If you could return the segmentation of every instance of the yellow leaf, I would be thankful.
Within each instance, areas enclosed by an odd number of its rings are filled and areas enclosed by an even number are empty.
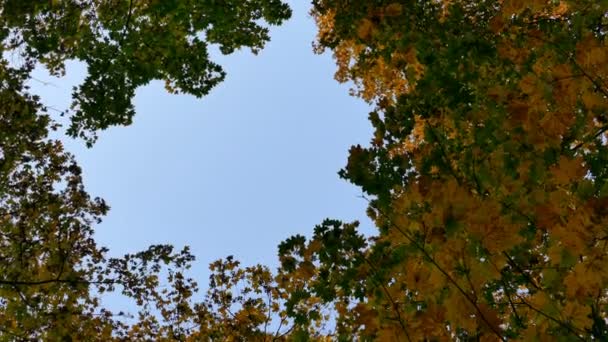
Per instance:
[[[364,18],[360,23],[357,29],[357,33],[358,37],[364,40],[368,39],[371,35],[373,27],[373,23],[368,19]]]
[[[581,96],[583,103],[588,109],[593,109],[599,107],[605,106],[606,102],[605,103],[605,98],[594,92],[588,91],[583,93]]]
[[[570,65],[566,64],[561,64],[554,66],[552,69],[553,75],[556,80],[559,80],[569,78],[572,76],[571,68]]]
[[[563,310],[563,314],[570,320],[571,320],[575,327],[579,328],[580,330],[584,330],[592,325],[593,321],[588,317],[591,313],[591,307],[587,305],[583,306],[573,301],[568,301],[565,306]]]
[[[578,158],[570,158],[563,156],[561,156],[557,165],[554,165],[551,169],[551,171],[557,184],[569,184],[574,180],[584,176],[585,172],[582,159]]]
[[[562,253],[563,247],[557,244],[554,244],[554,245],[550,247],[547,253],[549,257],[552,264],[556,265],[560,264],[562,256]]]
[[[548,303],[550,303],[550,300],[545,292],[539,291],[527,300],[533,308],[537,309],[538,310],[543,310]]]
[[[527,94],[532,94],[536,89],[536,78],[533,74],[529,74],[527,75],[521,79],[519,85],[523,92]]]

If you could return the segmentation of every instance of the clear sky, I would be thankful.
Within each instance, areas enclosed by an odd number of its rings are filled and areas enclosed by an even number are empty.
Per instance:
[[[133,126],[115,127],[104,132],[93,148],[87,149],[81,141],[66,140],[67,149],[74,153],[84,170],[84,181],[90,194],[104,198],[111,205],[111,211],[97,230],[96,236],[100,244],[109,247],[111,256],[145,249],[149,244],[169,243],[179,247],[189,244],[197,258],[193,274],[205,288],[208,262],[232,254],[246,265],[262,263],[273,267],[277,265],[277,244],[293,234],[311,235],[314,226],[327,217],[348,221],[361,220],[363,231],[373,231],[365,213],[366,202],[358,197],[362,191],[337,176],[337,171],[345,165],[349,146],[367,143],[371,137],[371,128],[367,120],[368,106],[362,101],[348,95],[348,86],[338,84],[333,78],[335,67],[330,55],[315,55],[310,47],[315,35],[314,21],[308,14],[310,6],[308,1],[290,1],[293,11],[293,19],[271,31],[272,40],[257,57],[245,50],[230,56],[215,55],[228,73],[227,79],[203,99],[166,93],[160,81],[138,90],[135,101],[137,114]],[[32,83],[36,92],[42,95],[44,103],[59,109],[67,107],[72,86],[82,79],[85,71],[81,65],[70,64],[66,78],[53,79],[40,70],[36,79],[53,84]]]

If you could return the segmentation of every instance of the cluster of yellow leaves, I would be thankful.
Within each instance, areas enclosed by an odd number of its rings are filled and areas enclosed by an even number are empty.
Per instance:
[[[340,83],[352,81],[356,86],[350,91],[354,94],[370,102],[382,99],[392,104],[398,96],[407,93],[424,72],[424,66],[417,60],[415,48],[409,48],[392,52],[389,58],[377,56],[364,56],[367,48],[366,43],[374,40],[374,36],[382,30],[374,23],[385,18],[399,17],[403,11],[403,6],[398,3],[392,3],[376,9],[370,13],[370,17],[361,19],[357,24],[356,37],[340,41],[338,45],[332,50],[338,67],[335,77]],[[333,29],[334,12],[330,10],[322,14],[313,12],[318,28],[316,51],[320,53],[324,50],[320,47],[323,41],[331,38],[335,33]],[[399,39],[400,33],[394,32],[395,39]]]

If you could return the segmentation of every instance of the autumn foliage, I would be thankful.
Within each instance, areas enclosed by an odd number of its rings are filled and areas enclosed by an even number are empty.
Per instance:
[[[608,83],[608,2],[592,0],[511,0],[377,1],[313,0],[312,14],[319,28],[314,50],[332,52],[337,65],[336,80],[352,84],[352,94],[375,106],[368,117],[375,130],[369,146],[352,146],[342,177],[362,188],[369,203],[368,213],[379,230],[374,237],[363,236],[354,224],[329,219],[316,226],[311,237],[293,236],[279,245],[280,268],[274,273],[264,266],[243,267],[231,257],[214,262],[209,286],[202,299],[196,299],[197,284],[185,274],[193,258],[187,249],[177,253],[169,246],[152,246],[149,250],[111,260],[92,238],[92,225],[109,209],[102,200],[90,198],[82,187],[78,165],[47,134],[53,123],[23,85],[36,61],[60,73],[65,60],[77,58],[89,63],[91,74],[76,92],[71,135],[131,122],[131,97],[102,97],[98,85],[111,81],[131,90],[153,79],[166,79],[168,90],[203,95],[222,78],[209,76],[219,68],[204,56],[191,59],[188,43],[204,50],[207,43],[218,43],[227,53],[242,45],[259,50],[269,37],[259,18],[275,25],[288,17],[290,11],[278,1],[237,1],[242,10],[228,13],[251,26],[251,30],[220,19],[226,8],[208,6],[189,12],[181,5],[163,7],[156,1],[122,2],[115,9],[96,1],[82,2],[80,12],[69,11],[68,0],[30,7],[3,1],[4,51],[23,49],[27,64],[21,69],[3,63],[0,69],[0,148],[0,268],[0,335],[3,340],[71,338],[81,340],[250,340],[511,341],[608,341]],[[69,26],[80,14],[98,12],[99,24],[115,34],[110,42],[92,26],[80,31],[35,31],[38,18],[58,18],[56,23]],[[100,306],[99,295],[118,289],[141,307],[134,324]],[[144,25],[156,12],[164,14],[165,41],[142,35],[129,25]],[[220,13],[200,27],[192,24],[204,12]],[[126,13],[127,23],[117,23],[110,11]],[[177,60],[190,60],[187,73],[176,67]],[[206,41],[189,42],[201,31],[207,32]],[[135,57],[139,64],[120,64]]]
[[[390,334],[408,339],[567,340],[607,339],[606,318],[608,271],[606,260],[608,190],[606,160],[608,50],[605,45],[607,5],[596,1],[440,1],[367,2],[355,7],[347,1],[316,1],[313,13],[319,25],[318,49],[331,48],[338,65],[337,80],[354,82],[353,93],[377,105],[369,117],[376,130],[370,148],[353,147],[343,176],[363,188],[370,197],[369,212],[380,231],[360,257],[367,261],[357,264],[352,283],[366,285],[365,296],[351,295],[350,304],[359,310],[350,311],[348,334],[376,338]]]

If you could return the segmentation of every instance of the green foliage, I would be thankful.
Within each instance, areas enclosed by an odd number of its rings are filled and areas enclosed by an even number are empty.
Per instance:
[[[291,16],[289,6],[279,0],[245,0],[205,1],[195,0],[173,1],[145,0],[65,0],[37,1],[5,0],[0,2],[0,37],[3,53],[22,59],[22,69],[28,73],[39,62],[55,75],[63,75],[66,60],[75,60],[85,62],[88,74],[83,83],[74,89],[72,108],[68,111],[72,122],[67,134],[85,138],[91,145],[95,139],[95,131],[114,125],[127,125],[131,123],[134,112],[132,101],[136,89],[154,80],[164,80],[168,91],[175,93],[181,92],[202,97],[226,77],[223,68],[211,60],[208,51],[210,45],[218,46],[222,53],[228,54],[243,47],[249,48],[256,54],[270,38],[267,25],[278,25]]]

